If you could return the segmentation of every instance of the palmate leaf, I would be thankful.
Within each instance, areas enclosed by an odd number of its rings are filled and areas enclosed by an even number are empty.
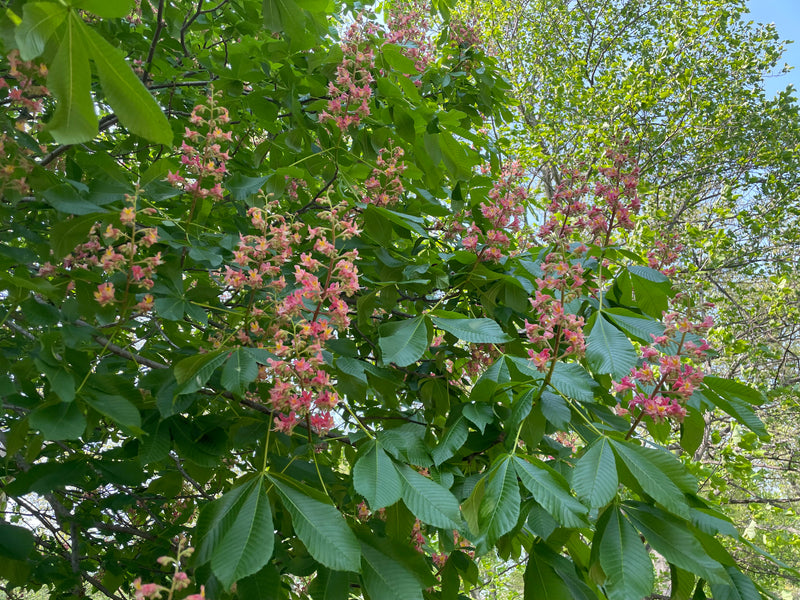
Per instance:
[[[458,502],[451,492],[444,487],[403,464],[396,467],[402,481],[402,497],[406,505],[413,515],[427,524],[444,529],[460,529],[461,520]]]
[[[308,550],[312,557],[330,569],[356,572],[360,571],[361,555],[359,543],[340,512],[332,505],[327,497],[304,485],[279,474],[271,474],[270,479],[279,493],[286,509],[290,514],[295,532]]]
[[[264,476],[259,476],[229,491],[218,499],[208,504],[201,510],[195,535],[198,548],[196,562],[201,565],[210,562],[211,569],[224,588],[228,588],[236,581],[259,571],[271,558],[274,546],[274,531],[271,509],[265,487]]]
[[[631,598],[641,598],[650,594],[653,590],[654,580],[652,561],[636,530],[616,506],[611,506],[605,512],[598,522],[596,536],[600,538],[597,553],[600,564],[607,578],[605,587],[609,600],[627,600]]]
[[[582,457],[578,460],[573,473],[572,484],[578,496],[593,508],[605,506],[617,495],[618,479],[614,455],[607,438],[601,437],[590,445]]]
[[[635,366],[638,358],[637,354],[626,335],[606,320],[602,313],[596,313],[595,320],[587,340],[586,349],[586,358],[594,373],[611,374],[616,380],[630,374],[631,368]]]
[[[691,476],[687,480],[680,467],[680,462],[677,467],[671,459],[663,460],[662,451],[647,449],[632,443],[609,440],[614,452],[644,491],[669,510],[677,515],[689,518],[689,509],[683,492],[668,473],[672,474],[687,491],[694,491]]]
[[[484,344],[499,343],[511,342],[513,338],[504,332],[496,322],[491,319],[485,318],[473,318],[457,319],[451,318],[431,317],[431,320],[435,326],[454,335],[459,339],[467,342]]]
[[[481,534],[485,536],[487,544],[491,545],[499,538],[513,529],[519,517],[521,501],[517,476],[512,455],[504,455],[499,458],[491,469],[485,476],[486,481],[482,500],[479,506],[478,515],[478,525]]]
[[[400,367],[408,366],[420,359],[428,347],[429,341],[428,325],[426,317],[422,315],[411,319],[383,324],[380,329],[381,336],[379,342],[384,364],[393,363]]]
[[[586,514],[589,510],[571,495],[567,482],[558,472],[537,459],[525,460],[515,455],[514,459],[516,472],[526,489],[530,491],[536,501],[550,513],[564,527],[581,527],[587,525]]]
[[[392,505],[400,499],[402,491],[402,483],[392,460],[377,443],[371,442],[368,449],[356,463],[353,469],[353,481],[356,491],[364,497],[373,511]]]

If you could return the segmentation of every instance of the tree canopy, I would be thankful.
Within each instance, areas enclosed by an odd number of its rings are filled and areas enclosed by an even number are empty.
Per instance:
[[[761,440],[769,435],[754,409],[765,397],[745,382],[712,371],[716,350],[706,341],[717,309],[672,285],[677,257],[666,244],[647,249],[636,238],[637,215],[660,197],[647,175],[648,158],[632,140],[587,137],[546,158],[551,180],[542,194],[530,187],[531,157],[508,133],[533,120],[494,47],[481,42],[481,20],[446,2],[386,4],[378,14],[362,4],[321,0],[222,0],[219,4],[76,0],[69,2],[9,2],[0,24],[3,49],[0,286],[1,429],[0,572],[7,594],[46,587],[55,597],[284,598],[397,600],[466,598],[479,581],[477,560],[488,553],[525,562],[525,598],[640,598],[656,593],[655,556],[668,562],[673,598],[760,598],[764,590],[739,568],[733,547],[766,553],[739,532],[700,482],[692,457],[706,439],[708,413],[718,411]],[[542,104],[550,94],[530,86],[530,97]]]

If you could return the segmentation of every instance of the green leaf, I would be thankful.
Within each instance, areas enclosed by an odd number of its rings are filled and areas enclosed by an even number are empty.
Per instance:
[[[761,600],[763,597],[759,592],[752,580],[735,567],[729,565],[726,570],[731,580],[731,585],[712,584],[711,589],[714,600]]]
[[[461,519],[458,502],[451,492],[432,480],[425,477],[414,470],[406,464],[396,465],[402,481],[402,497],[409,510],[422,521],[432,526],[447,529],[460,529]]]
[[[368,450],[359,459],[353,468],[353,481],[356,491],[366,499],[371,510],[375,511],[381,508],[392,505],[400,499],[402,492],[402,483],[393,462],[383,449],[376,442],[370,442]]]
[[[282,589],[281,579],[281,575],[274,564],[268,564],[256,573],[239,580],[236,585],[237,593],[240,598],[256,598],[259,600],[283,600],[285,596]],[[335,600],[331,596],[322,600]],[[347,578],[346,574],[342,573],[337,573]],[[320,566],[320,570],[325,569]]]
[[[121,52],[112,46],[91,28],[84,27],[84,35],[85,43],[97,68],[98,75],[107,101],[114,111],[121,124],[131,132],[155,143],[171,146],[173,137],[171,127],[166,117],[151,94],[125,61]],[[100,4],[104,0],[94,0]]]
[[[281,496],[284,506],[291,516],[295,532],[313,557],[325,566],[333,570],[360,571],[361,553],[359,543],[339,511],[330,503],[329,499],[309,488],[282,475],[271,474],[270,478]]]
[[[4,520],[0,520],[0,556],[14,560],[25,560],[33,550],[35,540],[32,532],[27,528],[10,524]]]
[[[419,360],[428,348],[429,342],[429,335],[427,321],[425,316],[420,316],[402,321],[386,323],[380,327],[381,336],[379,342],[384,364],[394,363],[400,367],[408,366]]]
[[[594,391],[600,387],[597,384],[580,364],[574,363],[557,362],[551,379],[550,384],[558,391],[570,398],[583,402],[592,402],[594,399]]]
[[[82,30],[85,26],[75,12],[70,12],[61,31],[60,44],[48,69],[47,86],[57,99],[55,114],[46,126],[58,144],[76,144],[89,141],[97,135],[98,129],[97,119],[91,94],[91,73]]]
[[[259,476],[227,492],[220,498],[204,506],[199,515],[195,536],[198,549],[196,560],[200,565],[210,562],[212,571],[225,589],[240,579],[258,572],[271,558],[274,545],[274,531],[271,509],[265,487],[264,476]]]
[[[87,215],[64,220],[60,220],[52,226],[51,231],[50,242],[55,258],[60,259],[73,251],[77,245],[87,240],[90,229],[97,222],[97,217],[92,214]],[[95,207],[94,212],[98,212],[99,207]]]
[[[393,69],[400,73],[412,75],[419,75],[415,61],[409,58],[403,54],[403,49],[398,45],[386,43],[381,46],[380,51],[386,63]]]
[[[226,362],[221,377],[222,386],[227,390],[238,396],[242,396],[250,383],[255,380],[258,375],[258,365],[255,358],[246,349],[238,348],[231,353]]]
[[[599,520],[595,540],[599,537],[598,553],[600,565],[607,578],[604,587],[610,600],[624,600],[646,597],[653,591],[654,581],[653,565],[647,550],[643,544],[638,533],[616,506],[610,506]]]
[[[522,483],[531,493],[536,501],[550,513],[563,527],[582,527],[588,524],[586,518],[587,508],[571,495],[567,482],[559,473],[538,459],[525,460],[519,457],[514,456],[516,472]]]
[[[560,574],[536,551],[536,545],[529,554],[524,576],[524,600],[573,600],[573,596]]]
[[[730,415],[749,428],[763,440],[767,440],[770,436],[763,423],[754,412],[750,405],[759,405],[763,403],[764,399],[763,395],[756,390],[738,382],[713,376],[706,376],[703,380],[705,387],[713,393],[704,392],[704,396],[726,413]]]
[[[371,600],[422,600],[422,586],[412,572],[403,564],[368,544],[361,542],[362,560],[362,577],[366,589]]]
[[[607,438],[601,437],[591,444],[584,454],[578,459],[573,473],[572,484],[578,496],[593,508],[605,506],[616,496],[619,482],[615,462],[614,455]]]
[[[493,364],[489,366],[475,383],[470,394],[470,399],[480,405],[491,401],[498,389],[502,389],[502,385],[508,383],[512,380],[511,373],[508,366],[507,357],[503,355],[498,358]]]
[[[485,536],[487,544],[492,545],[503,535],[512,530],[519,518],[521,501],[518,482],[512,455],[504,455],[499,458],[491,469],[484,477],[486,481],[482,500],[479,507],[478,516],[478,521],[480,533]]]
[[[670,279],[664,274],[657,270],[639,265],[628,265],[628,272],[633,275],[653,283],[670,283]]]
[[[431,320],[435,326],[454,335],[459,339],[467,342],[479,344],[506,343],[514,339],[503,331],[497,323],[491,319],[485,318],[470,318],[458,319],[437,317],[433,316]]]
[[[101,17],[111,19],[122,18],[128,15],[133,8],[134,4],[132,0],[72,0],[70,5],[82,9]]]
[[[637,306],[645,313],[656,319],[660,318],[663,312],[669,308],[669,299],[671,292],[671,285],[668,279],[659,272],[649,268],[634,265],[629,267],[630,277],[636,299]]]
[[[58,401],[40,405],[30,413],[29,422],[32,427],[41,431],[46,440],[68,440],[81,438],[86,428],[86,419],[76,402],[62,402]]]
[[[621,308],[612,308],[610,309],[604,309],[603,313],[621,329],[640,342],[648,345],[653,343],[653,336],[662,336],[665,330],[664,325],[655,319],[646,315],[640,315],[629,310]]]
[[[480,402],[464,405],[462,411],[464,416],[471,422],[483,433],[487,424],[491,423],[494,419],[494,412],[491,404]]]
[[[350,582],[350,574],[340,571],[333,571],[321,566],[317,570],[317,574],[314,580],[309,587],[309,592],[313,600],[347,600],[349,596]],[[363,559],[362,561],[362,570],[363,568]]]
[[[610,440],[611,445],[615,454],[622,462],[642,489],[669,510],[680,516],[689,518],[689,511],[684,494],[667,474],[662,470],[663,462],[656,462],[652,453],[661,451],[644,448],[633,443]]]
[[[447,424],[445,430],[440,438],[438,443],[431,453],[434,463],[437,467],[445,461],[453,456],[464,444],[468,437],[469,429],[466,417],[460,413],[451,423]]]
[[[94,391],[93,393],[86,396],[87,403],[98,412],[107,417],[124,428],[136,433],[142,433],[141,426],[141,419],[139,411],[130,401],[123,397],[118,395],[105,394],[101,392]]]
[[[549,391],[545,391],[541,394],[540,403],[541,411],[547,420],[559,429],[567,430],[571,417],[571,412],[569,407],[563,397]]]
[[[68,13],[67,8],[58,4],[50,2],[28,2],[23,7],[23,20],[15,30],[14,34],[19,50],[21,60],[30,61],[41,55],[47,42],[64,20]]]
[[[219,349],[204,354],[200,354],[182,360],[177,363],[174,368],[174,372],[177,383],[181,386],[180,393],[189,393],[197,390],[203,387],[216,369],[226,360],[230,351],[226,349]]]
[[[626,502],[623,507],[625,513],[651,546],[669,562],[683,569],[696,574],[712,583],[726,583],[730,580],[721,564],[711,558],[693,533],[689,524],[655,507],[639,502]]]
[[[241,201],[245,200],[258,191],[269,178],[268,176],[254,177],[249,177],[237,172],[226,181],[225,186],[231,193],[232,200]]]
[[[81,197],[74,187],[65,183],[47,189],[43,194],[43,198],[52,206],[61,212],[74,215],[89,215],[99,213],[106,213],[107,210],[88,200]],[[68,249],[70,253],[74,248],[74,246]],[[73,221],[68,221],[65,223],[70,223]]]
[[[590,366],[595,373],[611,374],[613,378],[618,379],[630,374],[631,368],[635,366],[638,359],[638,355],[626,335],[606,320],[602,313],[596,313],[595,320],[587,340],[586,349],[586,358]]]

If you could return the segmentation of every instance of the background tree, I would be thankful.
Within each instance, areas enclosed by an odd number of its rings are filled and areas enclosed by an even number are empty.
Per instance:
[[[565,598],[633,598],[651,594],[655,578],[648,546],[665,558],[680,595],[756,598],[761,594],[720,541],[729,538],[750,547],[702,490],[691,469],[664,446],[675,438],[688,457],[703,444],[704,414],[716,406],[762,438],[767,434],[751,407],[763,398],[740,382],[706,375],[708,307],[676,296],[666,275],[625,244],[639,207],[639,166],[623,145],[610,146],[591,171],[570,170],[552,191],[542,227],[526,227],[525,173],[485,132],[511,122],[509,87],[468,22],[408,4],[388,9],[380,19],[356,6],[313,0],[224,0],[219,4],[72,1],[10,3],[4,15],[2,218],[2,426],[4,519],[0,523],[0,573],[9,592],[46,586],[54,596],[208,598],[458,598],[480,583],[476,560],[490,553],[525,563],[526,594]]]
[[[724,499],[749,508],[739,513],[739,524],[777,550],[795,546],[798,540],[784,520],[792,518],[799,494],[796,486],[797,364],[797,169],[800,134],[796,101],[791,88],[769,100],[764,93],[764,79],[776,70],[783,47],[773,27],[749,23],[745,1],[638,2],[545,0],[481,4],[485,36],[510,74],[520,106],[521,122],[501,132],[538,177],[542,190],[549,195],[558,184],[560,164],[582,162],[591,166],[603,146],[624,139],[639,160],[643,187],[650,195],[643,212],[647,226],[639,229],[641,248],[653,250],[655,262],[669,249],[678,249],[676,267],[681,291],[716,305],[715,346],[720,354],[713,370],[756,384],[773,400],[760,410],[774,436],[770,443],[758,442],[720,415],[708,415],[709,429],[694,457],[707,465],[708,485]],[[752,569],[776,572],[753,557]],[[779,589],[789,584],[785,580],[766,578]]]

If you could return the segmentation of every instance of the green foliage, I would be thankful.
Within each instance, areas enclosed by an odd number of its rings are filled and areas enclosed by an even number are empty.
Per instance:
[[[48,587],[54,597],[80,596],[87,585],[110,598],[129,595],[134,585],[157,583],[172,597],[432,600],[460,598],[476,585],[482,555],[525,562],[525,598],[623,598],[650,594],[655,584],[645,542],[681,572],[683,586],[733,598],[754,588],[719,541],[738,535],[701,495],[689,456],[673,454],[666,439],[687,450],[697,436],[679,436],[679,419],[656,418],[611,384],[647,364],[642,347],[674,326],[659,320],[676,295],[668,279],[611,236],[623,212],[611,205],[603,236],[580,230],[552,235],[522,227],[541,198],[525,199],[523,172],[504,160],[503,142],[483,130],[515,126],[506,74],[448,14],[453,7],[442,2],[418,29],[403,27],[388,5],[382,21],[359,5],[319,0],[238,0],[204,8],[178,1],[140,12],[125,1],[15,2],[2,17],[5,66],[22,99],[5,92],[0,215],[0,366],[3,519],[0,523],[0,575],[9,590]],[[761,397],[743,383],[712,377],[679,404],[687,422],[702,427],[705,409],[717,405],[758,436],[765,433],[751,406]],[[691,364],[681,336],[659,347],[681,365]],[[667,376],[639,392],[653,400]],[[184,571],[192,582],[175,589]]]

